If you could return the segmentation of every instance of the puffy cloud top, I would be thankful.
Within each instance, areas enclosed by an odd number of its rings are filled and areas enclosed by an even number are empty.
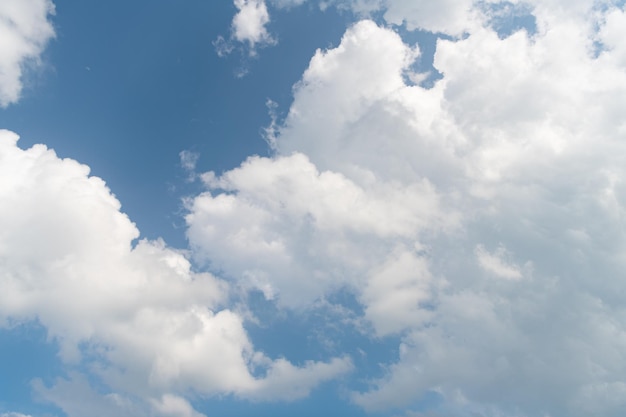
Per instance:
[[[237,14],[233,17],[232,26],[233,36],[235,40],[242,42],[247,42],[252,49],[257,44],[272,43],[273,41],[265,26],[269,23],[270,19],[266,4],[263,0],[235,0],[235,5],[238,10]]]
[[[255,350],[246,333],[241,315],[224,307],[228,300],[229,285],[209,274],[194,272],[183,253],[167,247],[162,241],[133,241],[139,236],[136,227],[120,209],[120,205],[101,179],[88,176],[90,169],[70,159],[61,159],[41,144],[24,151],[16,146],[17,135],[5,130],[0,133],[0,231],[0,325],[12,326],[28,320],[38,320],[60,345],[62,360],[75,364],[86,361],[117,395],[144,398],[162,415],[174,415],[187,407],[177,395],[191,389],[202,394],[230,393],[248,398],[291,400],[305,395],[320,382],[349,371],[352,363],[346,358],[336,358],[326,362],[309,362],[300,368],[283,359],[273,360]],[[73,381],[60,381],[52,388],[38,387],[44,395],[63,405],[65,386],[73,386]],[[254,373],[263,369],[266,377],[256,378]]]
[[[406,417],[417,415],[621,416],[626,405],[626,310],[624,306],[626,254],[626,172],[624,167],[626,88],[623,3],[593,0],[505,2],[525,8],[535,20],[536,28],[499,33],[491,20],[501,2],[449,1],[331,1],[360,13],[382,11],[386,22],[445,34],[437,42],[433,65],[443,76],[430,88],[409,81],[419,50],[406,44],[395,30],[365,19],[349,27],[337,48],[316,51],[295,90],[287,119],[275,126],[270,157],[250,157],[238,167],[220,174],[201,173],[205,191],[186,200],[189,252],[198,265],[221,276],[196,271],[185,254],[160,241],[136,240],[140,234],[101,179],[89,176],[89,169],[40,145],[20,150],[15,133],[0,131],[0,323],[5,326],[37,319],[59,343],[64,363],[87,363],[111,391],[104,396],[93,392],[83,375],[73,374],[50,385],[35,383],[38,393],[62,406],[70,417],[84,415],[83,403],[71,401],[68,393],[79,392],[105,414],[199,416],[185,397],[190,392],[208,395],[225,393],[254,400],[302,398],[317,384],[352,370],[352,360],[344,356],[298,365],[257,352],[245,331],[243,314],[230,306],[231,291],[258,289],[281,309],[304,311],[341,289],[354,295],[366,325],[359,329],[373,339],[395,335],[400,341],[397,360],[384,366],[384,374],[350,393],[351,400],[369,412],[407,408]],[[264,1],[238,0],[232,36],[253,46],[267,41],[268,10]],[[431,395],[441,400],[424,414],[409,408]],[[189,170],[193,172],[193,157],[181,155]],[[40,3],[44,20],[51,9],[48,3]],[[30,52],[3,61],[20,63]],[[280,0],[280,7],[304,2]],[[30,28],[29,22],[6,26]]]
[[[618,33],[625,12],[622,7],[595,8],[591,2],[580,2],[570,9],[557,2],[528,5],[537,20],[537,31],[519,30],[503,37],[478,13],[465,37],[438,41],[433,64],[444,76],[429,89],[405,81],[419,52],[407,46],[395,32],[365,20],[349,28],[338,47],[316,53],[295,90],[290,112],[271,139],[277,156],[251,159],[221,176],[204,174],[209,190],[191,201],[188,234],[196,255],[248,286],[255,286],[286,307],[299,307],[341,287],[354,292],[375,335],[401,334],[400,359],[368,390],[354,393],[353,400],[370,411],[409,405],[431,392],[444,399],[440,415],[465,415],[467,409],[482,415],[588,415],[617,416],[625,405],[623,393],[626,365],[620,355],[626,340],[626,314],[618,295],[626,290],[620,277],[625,265],[624,205],[626,201],[622,110],[626,104],[626,81]],[[430,30],[456,34],[465,18],[436,17],[448,11],[416,2],[390,1],[385,17]],[[599,51],[593,48],[597,39],[603,44]]]

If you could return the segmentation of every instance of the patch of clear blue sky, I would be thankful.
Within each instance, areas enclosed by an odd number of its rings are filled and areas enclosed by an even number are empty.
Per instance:
[[[38,378],[49,385],[55,378],[63,374],[62,365],[57,355],[57,345],[48,341],[46,329],[35,322],[31,322],[9,329],[0,329],[0,413],[6,412],[17,411],[28,415],[41,416],[56,412],[56,408],[33,400],[31,385],[32,381]]]
[[[507,1],[502,3],[491,4],[483,3],[482,8],[492,16],[489,22],[491,26],[498,34],[500,38],[505,38],[518,31],[523,29],[530,35],[534,34],[537,30],[535,17],[532,14],[532,10],[529,5],[521,4],[514,4]]]
[[[45,52],[44,67],[32,78],[20,103],[0,111],[0,125],[21,134],[20,146],[24,148],[40,142],[56,150],[59,156],[72,158],[90,166],[93,174],[103,178],[122,203],[122,208],[138,226],[144,238],[162,237],[174,247],[186,247],[180,197],[200,191],[197,184],[187,184],[177,156],[182,149],[199,153],[198,171],[223,171],[237,166],[249,155],[271,153],[260,132],[270,121],[266,105],[268,98],[279,104],[278,113],[285,114],[292,100],[292,85],[299,80],[315,50],[337,46],[348,24],[356,19],[351,14],[330,8],[322,13],[315,2],[287,10],[272,10],[271,33],[278,38],[278,45],[260,49],[254,59],[238,49],[225,58],[218,58],[211,43],[220,35],[228,37],[230,22],[236,11],[231,1],[186,0],[180,3],[170,0],[136,1],[56,0],[55,28],[58,35]],[[227,398],[199,401],[197,407],[208,415],[231,416],[318,416],[332,410],[333,415],[358,416],[366,414],[349,402],[348,390],[366,388],[368,378],[381,376],[385,365],[397,359],[398,337],[377,339],[364,335],[349,325],[325,321],[337,319],[322,309],[312,314],[283,316],[273,305],[253,296],[251,306],[262,319],[263,326],[247,325],[256,348],[275,358],[283,356],[299,364],[308,359],[322,360],[347,354],[353,358],[357,370],[346,379],[323,385],[309,398],[289,404],[258,404]],[[55,344],[46,339],[45,330],[33,323],[0,332],[0,411],[16,411],[38,415],[54,410],[33,400],[30,380],[41,377],[46,384],[64,375]],[[435,39],[431,34],[411,34],[410,43],[420,42],[424,55],[420,70],[431,65]],[[336,295],[333,300],[360,315],[359,303],[347,292]],[[318,334],[332,335],[337,346],[327,346]],[[234,76],[244,66],[249,73],[240,79]]]

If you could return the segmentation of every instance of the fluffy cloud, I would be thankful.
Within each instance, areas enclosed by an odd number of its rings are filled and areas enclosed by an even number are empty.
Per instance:
[[[38,62],[39,57],[48,42],[55,34],[52,24],[48,19],[50,15],[54,13],[54,6],[51,0],[5,0],[0,5],[0,107],[5,107],[18,101],[23,87],[23,75],[28,66]]]
[[[624,352],[626,340],[626,311],[622,306],[625,236],[622,226],[626,199],[622,110],[626,105],[626,76],[619,36],[625,9],[608,4],[598,9],[593,2],[580,1],[570,8],[556,1],[528,5],[537,21],[536,34],[521,30],[505,36],[496,32],[482,16],[463,39],[438,41],[434,64],[444,77],[429,89],[405,81],[419,52],[405,45],[396,33],[364,20],[348,30],[337,48],[317,52],[296,88],[289,114],[271,139],[277,155],[271,158],[252,157],[239,167],[220,176],[210,173],[203,175],[209,190],[189,202],[189,238],[196,257],[246,286],[257,286],[282,306],[300,308],[340,287],[355,292],[376,335],[401,334],[400,359],[366,391],[354,393],[353,400],[370,411],[405,406],[435,392],[445,404],[431,412],[443,415],[466,415],[468,409],[484,415],[617,416],[623,408]],[[391,1],[388,7],[408,22],[413,12],[399,8],[409,3]]]
[[[626,106],[626,78],[623,43],[624,6],[587,0],[510,2],[533,14],[537,30],[500,34],[492,26],[498,2],[457,2],[454,7],[420,1],[334,1],[359,13],[382,11],[387,22],[453,35],[438,41],[433,64],[444,77],[428,89],[408,81],[420,50],[407,46],[396,32],[365,20],[349,28],[338,47],[316,53],[296,88],[289,113],[270,138],[275,154],[270,158],[252,157],[230,172],[201,175],[207,190],[187,201],[190,250],[197,262],[244,289],[257,288],[282,308],[304,310],[338,290],[352,291],[371,327],[370,337],[400,336],[399,358],[366,388],[351,394],[354,402],[371,411],[407,407],[433,395],[442,400],[422,415],[617,416],[625,409],[626,310],[623,306],[626,236],[624,231],[626,184],[623,110]],[[158,241],[136,241],[138,233],[106,186],[75,161],[60,159],[42,145],[21,151],[13,134],[2,131],[0,141],[0,187],[0,319],[5,327],[38,319],[59,344],[66,364],[86,363],[108,392],[98,392],[78,373],[47,386],[36,382],[36,391],[72,417],[86,415],[85,405],[67,393],[78,392],[92,404],[91,413],[199,417],[184,395],[228,393],[253,400],[301,398],[320,382],[348,371],[352,365],[346,357],[296,365],[257,352],[246,334],[242,316],[228,308],[230,285],[208,273],[195,272],[184,254]],[[236,1],[239,13],[233,22],[233,38],[254,45],[267,41],[268,11],[263,1]],[[303,1],[281,1],[279,7]]]
[[[217,178],[210,174],[204,177],[211,187],[236,193],[205,193],[192,200],[188,217],[189,237],[198,259],[210,262],[213,268],[263,290],[269,298],[279,293],[279,303],[292,307],[318,298],[330,289],[337,289],[345,285],[361,285],[365,276],[373,266],[372,261],[388,255],[397,258],[381,242],[402,246],[421,232],[448,226],[450,220],[439,216],[439,199],[427,182],[406,185],[374,181],[366,187],[359,185],[339,173],[318,171],[302,153],[275,159],[253,157],[239,168]]]
[[[16,326],[25,321],[36,320],[46,327],[50,338],[58,342],[62,359],[69,366],[85,364],[111,391],[98,402],[104,407],[121,407],[115,400],[127,396],[151,401],[161,415],[194,415],[178,396],[191,390],[202,395],[225,393],[261,400],[292,400],[305,395],[320,382],[348,371],[351,367],[350,359],[340,358],[325,362],[309,362],[299,368],[282,359],[274,360],[255,350],[244,329],[242,316],[225,307],[228,300],[228,285],[210,274],[194,272],[184,254],[167,247],[163,242],[142,240],[133,244],[139,233],[101,179],[88,176],[89,168],[69,159],[61,159],[41,144],[24,151],[16,146],[17,134],[0,130],[0,243],[0,325]],[[41,386],[40,391],[45,392],[67,411],[81,405],[77,403],[68,404],[63,394],[71,381],[60,380],[51,388]],[[68,411],[68,415],[87,415],[78,411]]]
[[[234,0],[234,4],[238,11],[233,18],[231,25],[231,36],[228,40],[220,35],[213,43],[216,51],[219,56],[224,56],[229,54],[236,49],[236,42],[245,44],[251,57],[257,55],[257,47],[271,45],[276,43],[276,39],[268,33],[267,26],[270,21],[270,17],[267,6],[264,0]],[[246,70],[236,75],[238,76],[245,76]],[[281,6],[286,8],[287,4]]]
[[[256,44],[270,43],[274,42],[267,31],[266,26],[269,23],[270,19],[266,4],[263,0],[235,0],[234,3],[238,10],[237,14],[233,17],[232,26],[233,36],[235,40],[242,42],[247,42],[253,50]]]

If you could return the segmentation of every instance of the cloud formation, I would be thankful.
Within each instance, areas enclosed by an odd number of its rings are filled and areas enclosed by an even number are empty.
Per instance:
[[[49,40],[55,36],[54,29],[48,17],[54,13],[54,6],[51,0],[4,0],[0,5],[0,107],[5,107],[19,100],[24,84],[24,74],[32,64],[37,64],[40,56]]]
[[[292,400],[304,396],[318,384],[350,370],[351,362],[346,358],[332,358],[327,362],[309,362],[300,368],[282,359],[274,360],[255,350],[245,331],[242,316],[228,308],[229,289],[226,283],[207,273],[194,272],[184,254],[168,247],[161,241],[136,240],[139,234],[133,223],[120,210],[120,205],[101,179],[89,176],[89,168],[69,159],[61,159],[41,144],[24,151],[16,146],[17,134],[0,130],[0,246],[0,326],[11,327],[33,319],[45,327],[50,338],[58,343],[62,360],[69,367],[85,364],[112,391],[100,403],[118,408],[117,398],[137,398],[151,402],[160,415],[196,415],[177,412],[186,409],[179,394],[192,390],[200,395],[229,394],[257,400]],[[59,380],[54,387],[39,387],[48,397],[57,398],[70,417],[86,414],[74,410],[79,404],[66,405],[65,386],[74,382]]]
[[[454,8],[456,13],[471,13],[470,18],[442,18],[437,7],[422,14],[423,2],[389,1],[386,18],[415,27],[466,36],[438,41],[433,66],[444,75],[431,89],[407,81],[418,52],[392,31],[365,20],[348,29],[338,48],[317,52],[296,88],[289,114],[271,139],[277,156],[249,159],[238,168],[220,175],[204,174],[208,190],[189,203],[188,234],[196,258],[244,285],[256,287],[285,308],[300,307],[340,288],[354,292],[376,336],[401,335],[400,357],[382,378],[371,381],[371,388],[353,394],[353,401],[370,411],[414,405],[427,395],[439,395],[444,403],[430,412],[463,416],[471,410],[482,415],[618,416],[624,404],[626,318],[619,294],[623,294],[625,193],[623,108],[626,104],[626,74],[620,36],[625,6],[582,1],[566,7],[559,2],[527,2],[537,26],[532,33],[524,28],[503,36],[474,6]]]
[[[234,3],[238,10],[237,14],[234,17],[232,23],[233,36],[238,42],[247,42],[253,49],[256,44],[271,42],[271,38],[265,26],[269,23],[269,15],[266,4],[263,0],[235,0]]]
[[[217,54],[221,57],[228,55],[237,49],[237,43],[245,45],[246,49],[250,56],[257,56],[257,48],[276,44],[278,40],[269,33],[267,26],[270,22],[270,17],[265,0],[234,0],[234,5],[237,11],[232,20],[231,25],[231,34],[229,40],[220,35],[213,43]],[[248,70],[242,69],[235,74],[238,77],[244,76]]]
[[[395,30],[365,19],[349,28],[337,48],[317,51],[297,86],[287,118],[273,128],[271,157],[250,157],[234,170],[201,175],[206,191],[187,200],[189,251],[198,265],[216,274],[195,271],[185,253],[158,241],[137,240],[140,234],[101,179],[89,176],[89,169],[40,145],[22,151],[12,132],[0,131],[0,325],[6,327],[36,320],[46,328],[68,368],[88,368],[88,376],[76,371],[50,385],[35,381],[35,391],[71,417],[88,415],[177,416],[201,417],[188,400],[189,392],[205,396],[225,394],[252,400],[292,400],[306,396],[319,383],[349,372],[353,365],[347,356],[295,365],[282,358],[273,359],[255,349],[245,329],[244,315],[231,307],[233,289],[258,289],[281,309],[304,311],[338,290],[351,292],[360,305],[371,338],[399,337],[398,360],[385,365],[385,374],[351,393],[351,400],[369,412],[406,408],[406,415],[461,416],[619,416],[626,405],[626,310],[623,306],[626,184],[623,110],[626,106],[626,50],[622,41],[626,14],[623,3],[586,1],[530,1],[522,4],[537,26],[501,34],[491,19],[507,17],[492,7],[505,2],[450,2],[360,0],[331,3],[360,13],[383,12],[385,22],[446,34],[437,43],[433,66],[443,75],[430,89],[420,85],[412,67],[421,54],[418,47],[407,45]],[[267,41],[268,12],[264,1],[238,1],[232,37],[253,47]],[[3,55],[1,63],[11,69],[40,52]],[[50,10],[50,3],[39,3],[40,30]],[[16,2],[7,2],[3,13],[22,17]],[[3,106],[18,99],[20,89],[8,88]],[[440,400],[422,413],[420,401],[431,396]],[[192,172],[194,157],[183,153],[181,163]],[[103,383],[106,393],[89,386],[89,376]],[[36,52],[48,38],[33,35]],[[280,7],[303,2],[282,0]],[[8,28],[32,26],[12,23]]]

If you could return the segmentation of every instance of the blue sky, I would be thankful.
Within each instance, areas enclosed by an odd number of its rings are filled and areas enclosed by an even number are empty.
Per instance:
[[[121,1],[7,0],[0,2],[0,243],[0,417],[90,417],[114,415],[133,417],[271,416],[508,417],[621,416],[626,408],[626,311],[624,307],[626,252],[626,183],[623,109],[626,105],[626,11],[623,1],[326,0]]]
[[[268,149],[259,132],[270,122],[265,102],[270,98],[285,107],[289,105],[292,85],[297,82],[315,49],[339,41],[348,18],[314,8],[297,9],[278,29],[289,36],[274,48],[264,51],[263,59],[250,58],[247,51],[238,52],[229,57],[219,58],[212,44],[220,35],[228,35],[235,6],[227,2],[190,2],[175,8],[165,1],[142,4],[85,2],[78,6],[57,1],[53,21],[57,36],[44,51],[45,61],[34,77],[19,103],[2,111],[6,127],[21,132],[23,146],[44,142],[65,157],[74,158],[90,166],[94,175],[102,176],[123,202],[124,209],[140,227],[144,236],[175,238],[178,245],[184,245],[184,232],[171,227],[180,223],[180,215],[175,215],[181,193],[170,188],[186,186],[179,161],[179,151],[188,150],[199,154],[199,169],[225,170],[236,166],[250,154],[268,154]],[[245,68],[255,69],[245,77],[237,79],[236,74]],[[297,44],[288,41],[291,36],[302,39]]]

